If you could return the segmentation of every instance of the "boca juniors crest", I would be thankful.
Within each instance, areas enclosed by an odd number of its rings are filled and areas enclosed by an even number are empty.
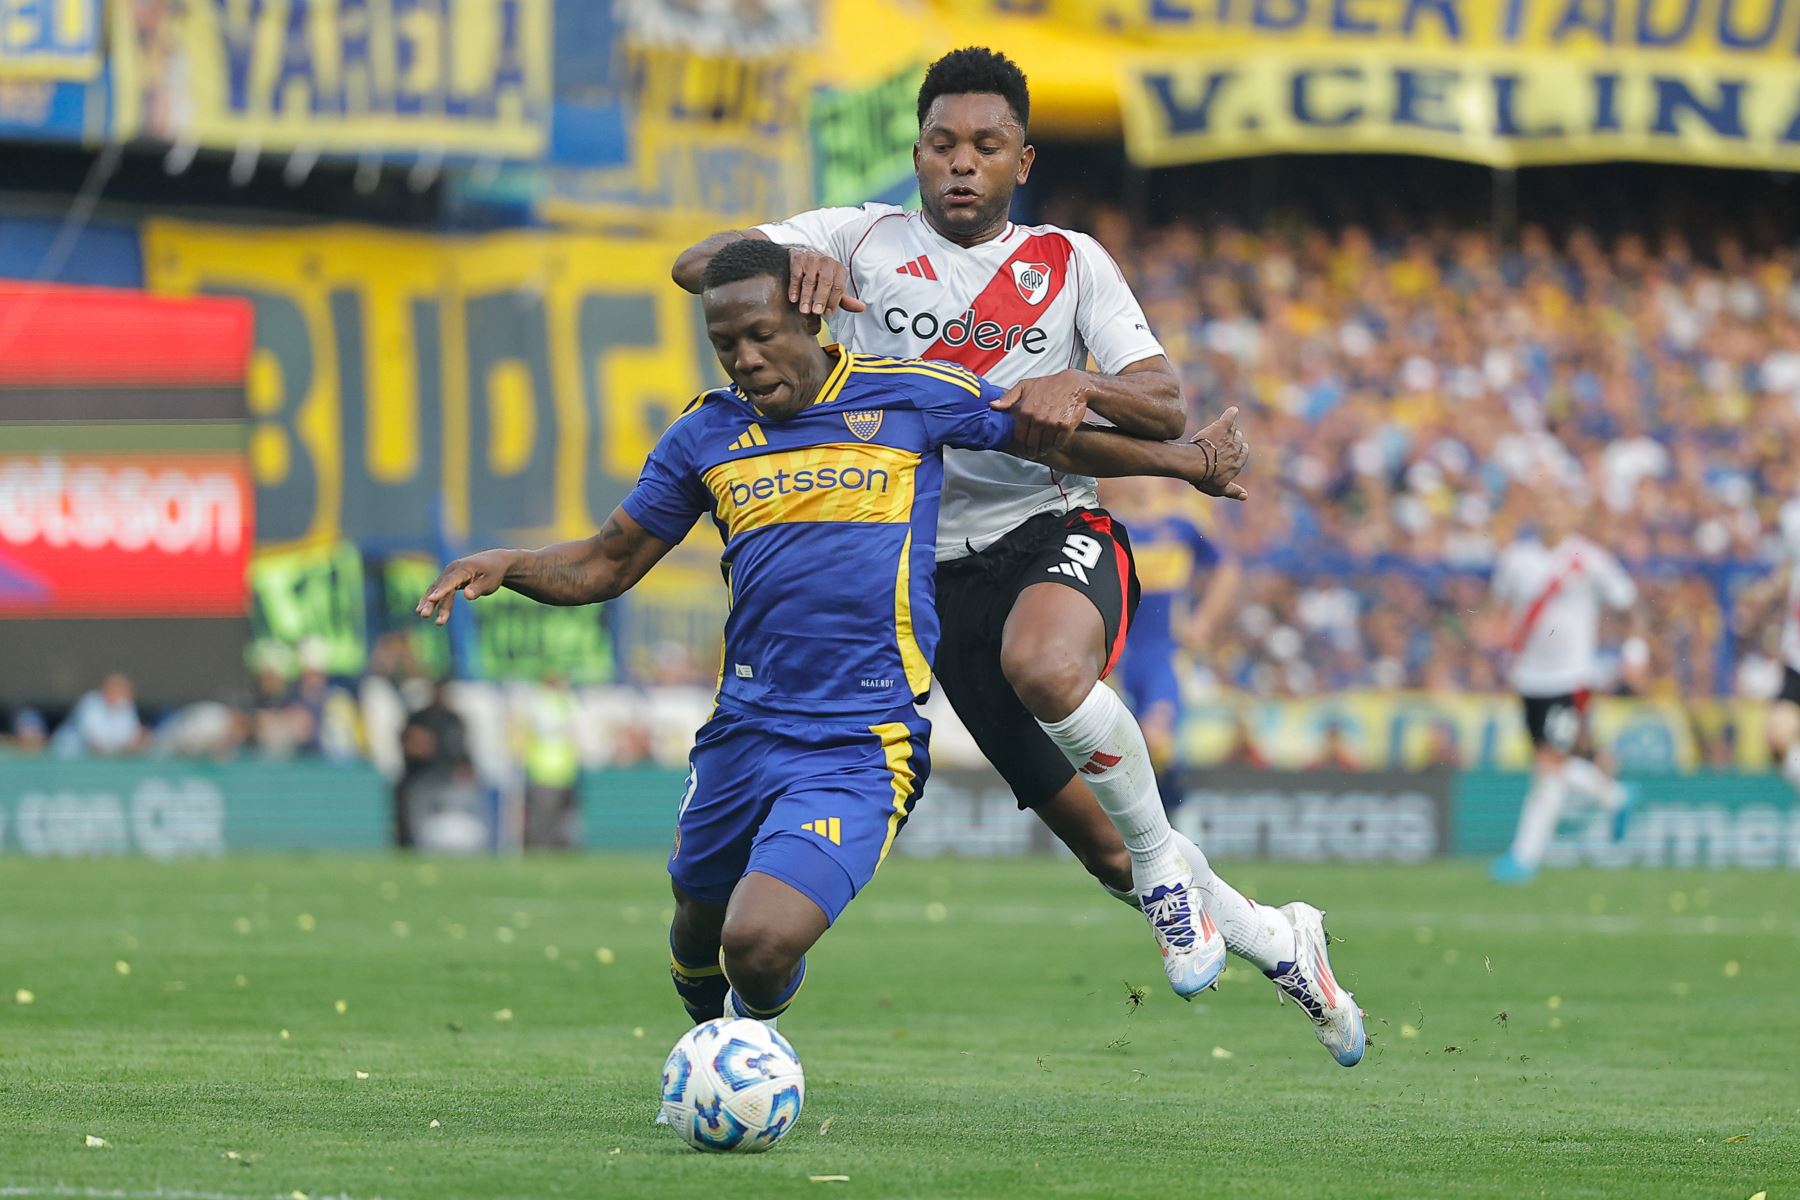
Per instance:
[[[851,433],[861,441],[868,442],[874,438],[882,425],[883,410],[865,410],[843,413],[843,418]]]
[[[1027,303],[1035,306],[1043,300],[1050,287],[1050,268],[1047,263],[1014,261],[1010,265],[1019,294]]]

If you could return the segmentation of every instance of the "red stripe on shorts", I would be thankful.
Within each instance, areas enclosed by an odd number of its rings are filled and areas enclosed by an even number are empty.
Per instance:
[[[1113,640],[1108,659],[1100,674],[1101,679],[1107,678],[1116,666],[1125,649],[1130,618],[1129,609],[1130,564],[1123,547],[1113,535],[1113,525],[1111,517],[1084,511],[1078,514],[1083,523],[1098,533],[1105,534],[1113,545],[1120,589],[1119,629]]]

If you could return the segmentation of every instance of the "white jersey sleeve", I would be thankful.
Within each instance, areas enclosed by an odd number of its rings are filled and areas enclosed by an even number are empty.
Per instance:
[[[1638,592],[1635,584],[1626,573],[1617,559],[1608,551],[1596,545],[1591,544],[1583,550],[1583,562],[1592,570],[1597,592],[1607,606],[1616,610],[1627,610],[1636,603]]]
[[[1116,374],[1131,363],[1165,354],[1164,348],[1150,330],[1146,315],[1113,259],[1090,235],[1071,231],[1066,234],[1074,250],[1078,301],[1075,318],[1079,334],[1103,374]]]
[[[1782,551],[1789,563],[1789,583],[1781,634],[1781,648],[1784,661],[1789,668],[1800,671],[1800,500],[1788,500],[1781,508],[1779,514],[1780,542]]]
[[[894,205],[869,203],[858,207],[839,207],[810,210],[781,221],[753,227],[777,245],[806,246],[823,251],[846,265],[861,238],[877,220],[905,211]]]
[[[1510,607],[1521,606],[1526,588],[1524,578],[1526,565],[1535,555],[1536,546],[1532,543],[1515,543],[1510,545],[1501,553],[1496,561],[1491,580],[1491,589],[1498,602]]]
[[[1779,511],[1778,518],[1781,550],[1787,558],[1800,564],[1800,498],[1784,502]]]

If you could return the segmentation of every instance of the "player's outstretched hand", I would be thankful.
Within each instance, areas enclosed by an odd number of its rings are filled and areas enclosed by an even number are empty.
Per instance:
[[[839,309],[853,313],[865,311],[866,305],[848,292],[849,276],[848,267],[822,251],[803,246],[791,246],[790,251],[790,301],[799,307],[800,312],[828,317]]]
[[[1234,480],[1248,463],[1249,446],[1236,422],[1239,411],[1238,406],[1231,406],[1217,419],[1190,438],[1189,443],[1200,450],[1205,460],[1198,477],[1190,480],[1195,488],[1205,494],[1241,501],[1246,500],[1249,493]]]
[[[1012,412],[1015,421],[1014,444],[1022,448],[1027,457],[1035,457],[1044,452],[1066,448],[1073,435],[1081,426],[1087,414],[1087,393],[1085,385],[1071,372],[1060,372],[1054,375],[1024,379],[990,404],[991,409]]]
[[[451,614],[455,596],[459,592],[471,601],[493,593],[502,586],[513,551],[496,549],[480,552],[454,561],[444,568],[437,580],[425,593],[415,610],[422,619],[434,619],[438,626],[445,625]]]

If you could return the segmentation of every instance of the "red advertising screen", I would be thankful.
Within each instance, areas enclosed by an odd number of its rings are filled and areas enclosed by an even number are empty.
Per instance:
[[[245,386],[252,332],[249,305],[229,298],[176,299],[123,290],[0,284],[0,619],[74,619],[93,630],[92,618],[243,618],[247,610],[247,571],[254,530],[253,489],[247,464]]]
[[[248,564],[257,521],[247,453],[248,414],[244,395],[252,342],[252,310],[242,299],[160,297],[137,291],[0,282],[0,659],[0,702],[67,703],[112,670],[129,673],[148,702],[171,703],[222,694],[241,684],[248,612]]]
[[[0,616],[240,616],[246,612],[247,569],[253,533],[253,493],[241,453],[12,454],[0,449]]]

